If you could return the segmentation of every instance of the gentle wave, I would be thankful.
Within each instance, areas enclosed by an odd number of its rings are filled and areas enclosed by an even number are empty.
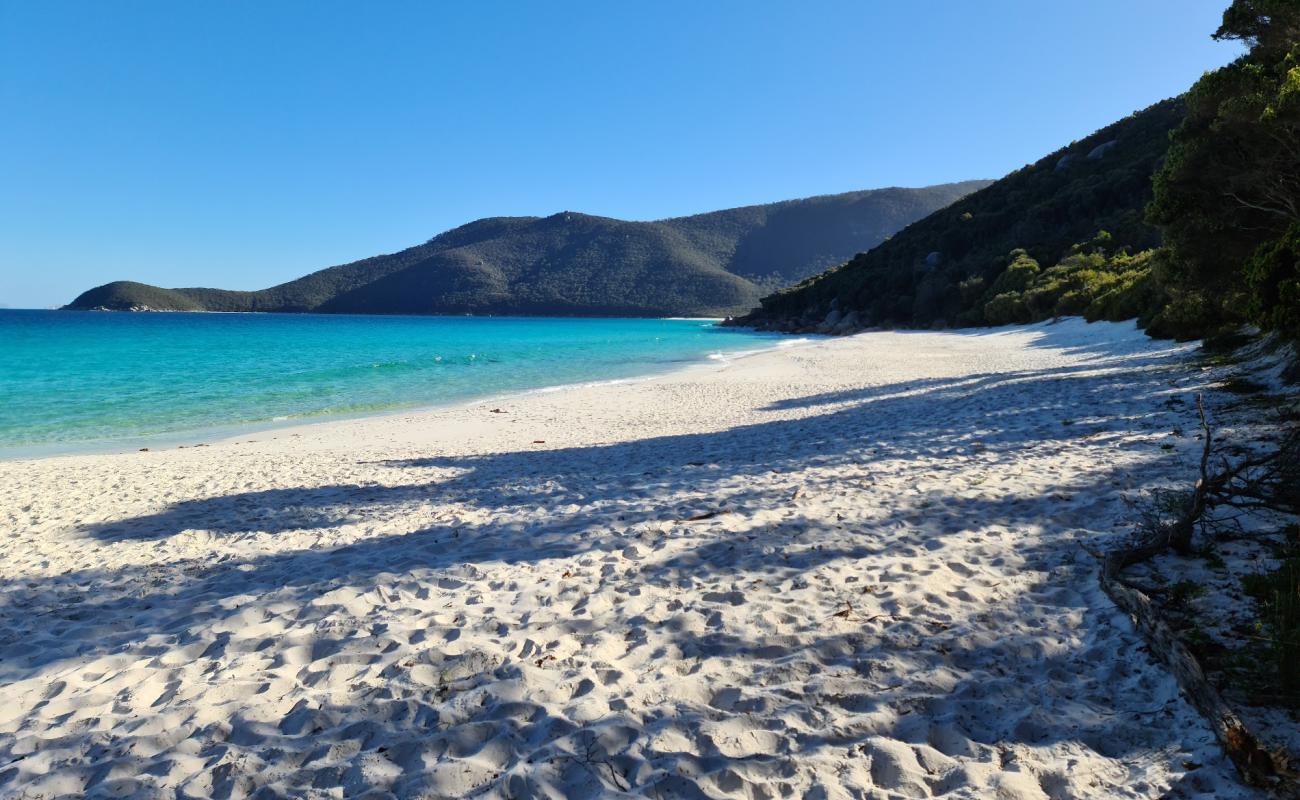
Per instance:
[[[76,448],[87,443],[134,443],[151,436],[172,436],[230,426],[271,424],[435,406],[524,392],[639,378],[689,364],[723,363],[752,352],[801,340],[720,327],[708,320],[481,318],[238,314],[121,314],[86,312],[0,311],[0,434],[0,456],[17,447]]]

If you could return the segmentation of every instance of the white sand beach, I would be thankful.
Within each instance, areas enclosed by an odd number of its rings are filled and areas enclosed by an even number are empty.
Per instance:
[[[957,333],[870,333],[768,352],[644,381],[568,389],[449,409],[289,428],[196,447],[0,462],[0,796],[299,797],[1067,798],[1250,797],[1169,674],[1098,587],[1093,550],[1119,541],[1135,515],[1122,499],[1156,483],[1191,480],[1198,447],[1191,401],[1212,375],[1191,362],[1192,347],[1149,340],[1131,324],[1066,322]]]

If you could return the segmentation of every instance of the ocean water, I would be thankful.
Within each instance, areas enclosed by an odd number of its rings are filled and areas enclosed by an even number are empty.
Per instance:
[[[710,321],[693,320],[445,317],[80,312],[0,310],[0,456],[92,449],[232,427],[261,426],[334,415],[347,416],[450,403],[545,387],[634,377],[667,371],[680,365],[776,345],[783,337],[718,327]]]

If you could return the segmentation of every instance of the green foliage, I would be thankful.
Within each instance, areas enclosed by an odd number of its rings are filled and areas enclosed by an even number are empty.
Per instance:
[[[1156,337],[1187,341],[1203,336],[1211,322],[1219,317],[1222,309],[1218,304],[1207,299],[1205,295],[1197,292],[1185,292],[1177,291],[1172,293],[1164,305],[1152,318],[1146,329],[1149,334]]]
[[[995,295],[984,307],[983,311],[984,319],[991,325],[998,325],[1032,322],[1032,316],[1020,293],[1012,291]]]
[[[204,309],[200,303],[183,292],[156,287],[129,281],[118,281],[95,288],[84,293],[77,299],[77,308],[89,310],[169,310],[194,311]]]
[[[657,222],[630,222],[567,212],[544,218],[491,218],[470,223],[400,252],[322,270],[261,292],[239,292],[202,288],[170,290],[129,283],[108,284],[81,295],[69,307],[150,308],[197,310],[374,313],[475,313],[657,316],[736,313],[752,307],[762,293],[798,281],[875,245],[905,225],[987,183],[978,181],[915,189],[882,189],[741,208]]]
[[[1293,556],[1284,560],[1277,570],[1243,578],[1243,589],[1259,604],[1263,629],[1277,674],[1280,686],[1290,703],[1300,705],[1300,556]]]
[[[989,324],[1023,323],[1065,315],[1081,315],[1091,321],[1102,319],[1115,321],[1151,316],[1161,307],[1164,296],[1156,287],[1152,275],[1152,265],[1162,254],[1157,250],[1148,250],[1131,256],[1125,253],[1110,257],[1097,244],[1106,242],[1106,237],[1098,237],[1086,245],[1080,245],[1057,265],[1040,272],[1036,263],[1029,263],[1026,256],[1013,252],[1012,264],[995,285],[994,292],[1001,288],[1011,290],[994,294],[983,307],[983,320]]]
[[[1119,321],[1137,318],[1141,321],[1163,304],[1164,294],[1157,285],[1148,266],[1143,265],[1133,269],[1119,272],[1113,284],[1098,292],[1086,309],[1081,313],[1089,321]],[[1144,262],[1151,259],[1160,251],[1147,251],[1139,255]]]
[[[1010,292],[1022,292],[1026,289],[1041,270],[1040,264],[1023,249],[1016,249],[1010,255],[1010,262],[1003,272],[996,278],[989,292],[995,295],[999,295]]]
[[[987,280],[981,275],[976,275],[961,281],[958,286],[961,301],[964,307],[973,307],[979,299],[985,296]]]
[[[1277,240],[1262,244],[1245,265],[1245,280],[1250,291],[1252,316],[1264,326],[1275,329],[1294,339],[1300,339],[1300,223],[1295,223]]]
[[[927,327],[1024,322],[1073,313],[1108,321],[1137,317],[1151,335],[1181,339],[1221,336],[1248,320],[1300,340],[1300,3],[1295,0],[1233,0],[1215,37],[1246,42],[1250,53],[1199,80],[1184,98],[1160,103],[1037,162],[912,225],[886,243],[832,271],[771,296],[742,323],[798,329],[816,321],[833,300],[845,311],[854,309],[865,324]],[[1051,267],[1033,272],[1030,261]],[[928,253],[943,255],[937,266]]]
[[[1268,53],[1289,47],[1300,37],[1300,15],[1297,11],[1295,0],[1235,0],[1224,13],[1222,26],[1214,33],[1214,38],[1221,40],[1237,40],[1246,42],[1252,49]]]
[[[1162,228],[1176,264],[1165,277],[1177,307],[1165,316],[1179,327],[1199,322],[1199,330],[1248,319],[1295,336],[1300,333],[1300,293],[1297,288],[1297,241],[1295,229],[1300,220],[1300,4],[1290,0],[1234,0],[1215,38],[1244,40],[1251,49],[1247,55],[1199,80],[1188,94],[1187,117],[1174,134],[1167,161],[1155,177],[1155,197],[1148,217]]]
[[[788,328],[815,326],[836,299],[842,311],[857,311],[864,324],[933,327],[1026,321],[1066,313],[1095,313],[1100,318],[1112,318],[1120,309],[1144,307],[1153,295],[1148,265],[1136,265],[1129,271],[1094,268],[1098,274],[1070,277],[1084,261],[1052,274],[1057,285],[1041,282],[1052,269],[1035,271],[1030,265],[1063,265],[1068,258],[1153,250],[1161,244],[1160,232],[1144,219],[1144,210],[1152,196],[1151,177],[1167,149],[1169,134],[1183,118],[1183,101],[1168,99],[1054,153],[913,224],[879,246],[834,269],[763,299],[762,306],[741,322]],[[1026,295],[1033,283],[1039,290]]]

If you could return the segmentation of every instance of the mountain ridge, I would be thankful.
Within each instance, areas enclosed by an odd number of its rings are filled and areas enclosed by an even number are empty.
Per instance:
[[[200,287],[166,288],[118,280],[83,292],[66,309],[299,312],[393,314],[496,314],[657,316],[724,315],[750,310],[765,293],[803,279],[880,243],[905,225],[990,183],[978,179],[917,188],[892,187],[804,198],[649,221],[627,221],[567,210],[543,217],[485,217],[442,232],[413,247],[325,268],[262,290],[246,291]]]

